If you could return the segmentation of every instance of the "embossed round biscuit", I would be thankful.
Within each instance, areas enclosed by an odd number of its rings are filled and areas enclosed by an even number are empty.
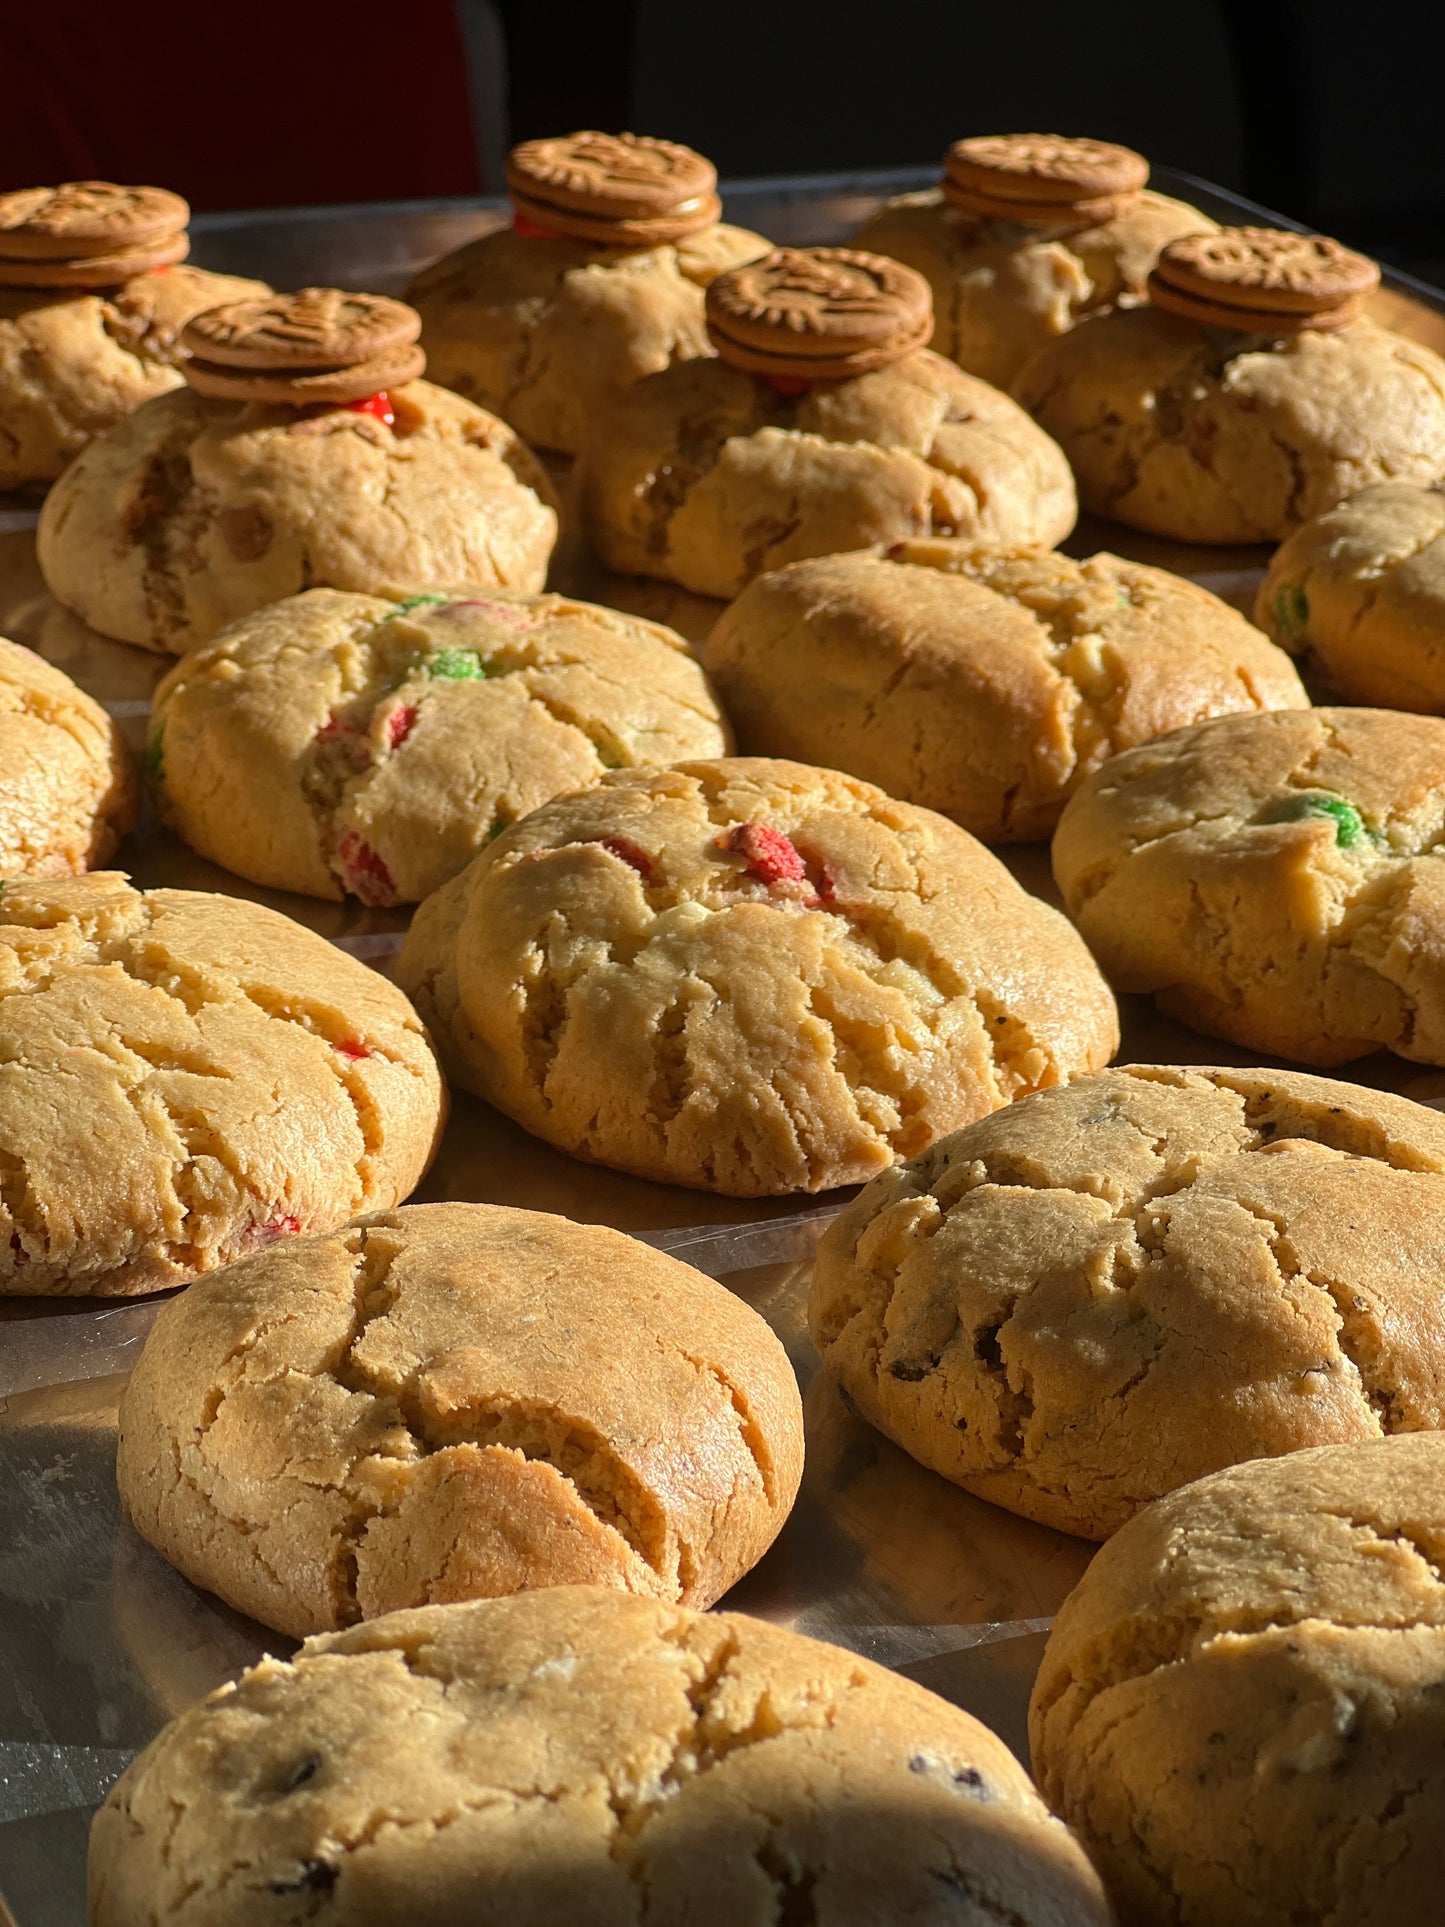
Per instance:
[[[1328,311],[1372,291],[1381,279],[1377,265],[1328,237],[1253,227],[1226,227],[1215,231],[1173,240],[1161,252],[1154,272],[1159,282],[1175,290],[1231,306],[1255,308],[1268,313]]]
[[[64,673],[28,650],[0,636],[0,878],[69,876],[103,864],[135,821],[140,793],[133,762],[115,720]],[[3,888],[0,884],[0,918],[3,914]]]
[[[944,178],[959,188],[975,189],[996,200],[1068,207],[1080,202],[1109,201],[1143,190],[1150,175],[1145,157],[1124,146],[1094,139],[1043,134],[971,136],[953,143],[944,154]]]
[[[555,795],[583,788],[609,769],[726,753],[729,731],[705,677],[682,638],[658,624],[557,595],[528,596],[474,585],[385,597],[318,589],[268,605],[182,657],[156,690],[149,730],[158,809],[167,826],[212,860],[259,883],[334,899],[347,892],[375,905],[417,901],[450,879],[496,834]]]
[[[1325,1444],[1445,1426],[1445,1300],[1435,1283],[1445,1265],[1445,1118],[1403,1098],[1299,1073],[1129,1066],[1032,1096],[947,1138],[926,1154],[875,1179],[824,1235],[808,1315],[823,1360],[865,1417],[923,1463],[981,1497],[1062,1531],[1103,1539],[1152,1500],[1224,1465]]]
[[[0,1185],[0,1294],[132,1295],[178,1285],[282,1236],[340,1226],[357,1212],[397,1204],[421,1179],[440,1133],[446,1098],[428,1040],[409,1002],[390,982],[314,933],[257,904],[192,891],[134,889],[118,874],[100,872],[59,882],[9,881],[0,904],[0,1141],[7,1155]]]
[[[332,288],[306,288],[296,293],[225,304],[193,317],[182,333],[182,347],[205,362],[224,367],[280,372],[326,370],[373,361],[413,344],[421,333],[421,317],[404,302],[381,296],[350,293]]]
[[[1229,304],[1177,289],[1160,279],[1156,271],[1151,273],[1147,289],[1153,307],[1208,326],[1277,340],[1306,332],[1325,333],[1341,330],[1362,316],[1362,300],[1353,296],[1333,307],[1301,310],[1268,309]]]
[[[611,774],[584,793],[558,798],[516,824],[419,909],[398,962],[459,1081],[562,1150],[642,1176],[743,1197],[820,1190],[859,1180],[1019,1095],[1102,1065],[1117,1045],[1116,1010],[1091,960],[1065,919],[1024,892],[997,860],[956,825],[840,774],[779,760],[736,758]]]
[[[885,366],[922,346],[932,331],[931,294],[924,278],[897,261],[853,250],[781,248],[715,278],[707,288],[705,313],[713,342],[721,357],[744,370],[824,379],[843,378]]]
[[[1429,1433],[1320,1448],[1240,1465],[1197,1482],[1148,1508],[1101,1550],[1055,1620],[1034,1687],[1029,1722],[1033,1766],[1046,1799],[1077,1826],[1127,1927],[1167,1921],[1181,1927],[1307,1927],[1419,1927],[1438,1918],[1445,1809],[1445,1438]]]
[[[1155,994],[1161,1009],[1203,1032],[1287,1059],[1322,1066],[1342,1064],[1384,1047],[1414,1061],[1445,1066],[1445,748],[1445,718],[1362,708],[1321,707],[1216,718],[1115,757],[1081,786],[1064,810],[1053,844],[1054,869],[1066,906],[1104,970],[1120,990]]]
[[[844,1927],[908,1920],[915,1927],[1109,1927],[1113,1917],[1094,1870],[1064,1826],[1050,1816],[1009,1748],[977,1720],[911,1681],[847,1652],[739,1613],[699,1612],[602,1588],[567,1586],[502,1599],[413,1609],[309,1641],[292,1663],[268,1660],[170,1724],[115,1786],[91,1829],[89,1902],[92,1927],[274,1927],[322,1917],[335,1927],[516,1927],[566,1921],[597,1927],[688,1922],[688,1927],[770,1927],[811,1920]]]
[[[804,1462],[801,1401],[789,1358],[764,1320],[737,1296],[687,1265],[613,1230],[500,1206],[448,1202],[370,1215],[329,1236],[287,1241],[216,1274],[165,1307],[132,1374],[120,1412],[117,1482],[134,1526],[191,1580],[276,1630],[297,1638],[395,1610],[577,1582],[602,1585],[704,1608],[756,1563],[779,1532],[796,1495]]]
[[[110,255],[172,235],[187,225],[191,213],[185,200],[170,191],[153,187],[126,187],[107,182],[70,182],[57,187],[19,190],[0,196],[0,257],[20,259],[74,258],[84,255]]]
[[[802,561],[760,577],[718,618],[703,653],[746,751],[840,768],[953,819],[986,842],[1026,841],[1049,835],[1070,792],[1112,754],[1187,723],[1234,710],[1307,706],[1308,698],[1291,664],[1245,618],[1193,582],[1103,553],[1082,562],[1051,552],[935,540],[898,543],[883,554],[859,552]]]
[[[425,371],[425,354],[414,342],[362,362],[307,373],[209,364],[192,353],[181,366],[188,385],[200,394],[218,399],[286,406],[347,403],[360,400],[418,379]]]
[[[84,290],[116,287],[136,276],[185,261],[191,248],[186,232],[181,232],[108,253],[81,256],[74,259],[16,260],[0,258],[0,288],[47,288]]]
[[[509,191],[551,211],[570,211],[607,220],[656,219],[689,211],[715,197],[716,170],[708,160],[688,147],[653,137],[587,131],[527,141],[514,146],[508,155],[506,174]]]

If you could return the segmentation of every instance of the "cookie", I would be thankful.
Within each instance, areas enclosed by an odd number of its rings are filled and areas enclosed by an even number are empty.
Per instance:
[[[925,280],[898,262],[854,250],[781,248],[715,278],[706,291],[705,309],[709,335],[718,353],[733,366],[764,375],[834,380],[870,372],[900,359],[924,345],[932,331],[931,297]]]
[[[1445,472],[1445,360],[1426,347],[1361,319],[1337,330],[1249,335],[1212,329],[1156,308],[1115,309],[1091,318],[1036,353],[1016,379],[1015,394],[1062,447],[1072,465],[1083,507],[1141,530],[1200,543],[1277,542],[1364,485],[1389,480],[1429,483]]]
[[[0,1138],[7,1165],[0,1193],[0,1294],[130,1295],[175,1286],[286,1235],[336,1228],[359,1212],[396,1204],[420,1181],[439,1136],[446,1099],[428,1041],[406,997],[376,973],[285,917],[249,902],[184,890],[133,890],[122,875],[100,872],[66,881],[7,881],[0,903]]]
[[[776,1536],[795,1498],[803,1464],[802,1409],[791,1364],[764,1320],[731,1292],[677,1260],[612,1230],[499,1206],[452,1203],[368,1215],[341,1233],[284,1243],[214,1275],[164,1308],[129,1382],[121,1409],[117,1477],[122,1503],[135,1528],[190,1579],[273,1629],[297,1638],[398,1609],[585,1581],[705,1608],[753,1566]]]
[[[568,1153],[642,1176],[742,1197],[819,1190],[859,1180],[1017,1096],[1104,1064],[1118,1044],[1114,1005],[1085,950],[1061,916],[1025,894],[1000,863],[957,826],[832,771],[744,757],[612,774],[591,790],[554,800],[505,833],[417,912],[398,962],[398,980],[415,995],[458,1082]]]
[[[123,249],[151,244],[186,229],[191,211],[182,196],[151,186],[123,186],[98,180],[12,191],[0,196],[0,258],[7,260],[73,260],[85,256],[109,256]]]
[[[328,370],[390,356],[416,342],[420,332],[420,316],[404,303],[386,297],[310,287],[297,293],[220,305],[193,318],[183,333],[182,344],[190,354],[212,364],[251,370]]]
[[[1046,1798],[1077,1825],[1127,1927],[1168,1919],[1182,1927],[1274,1927],[1286,1919],[1307,1926],[1396,1927],[1436,1919],[1445,1810],[1445,1595],[1439,1576],[1445,1556],[1445,1439],[1429,1434],[1324,1448],[1238,1466],[1188,1487],[1147,1509],[1103,1549],[1057,1617],[1034,1688],[1030,1722],[1034,1767]]]
[[[414,343],[348,366],[305,373],[211,365],[193,356],[184,365],[185,380],[197,393],[217,398],[284,406],[351,403],[415,380],[425,372],[425,356],[420,346]]]
[[[1239,709],[1307,707],[1308,699],[1290,662],[1233,609],[1190,581],[1106,554],[1080,562],[1054,552],[985,548],[938,540],[798,562],[757,579],[717,621],[703,657],[747,751],[844,769],[910,802],[939,811],[985,841],[1025,841],[1049,835],[1071,790],[1110,756],[1194,720]]]
[[[134,765],[119,728],[105,710],[62,672],[24,648],[0,636],[0,878],[69,876],[103,864],[135,820],[140,795]]]
[[[0,256],[0,288],[103,289],[115,288],[137,276],[184,261],[189,253],[189,237],[182,232],[101,255],[86,255],[73,260],[13,260]]]
[[[93,436],[116,425],[142,403],[183,385],[177,365],[179,332],[191,315],[220,301],[265,293],[264,285],[183,265],[138,276],[106,292],[0,289],[0,490],[34,487],[51,483]]]
[[[824,1235],[812,1284],[808,1319],[822,1360],[863,1415],[918,1460],[977,1495],[1058,1530],[1104,1539],[1152,1500],[1225,1465],[1314,1446],[1445,1426],[1445,1307],[1435,1282],[1445,1261],[1445,1118],[1406,1099],[1300,1073],[1129,1066],[1034,1095],[952,1135],[919,1158],[875,1178]]]
[[[1111,218],[1137,197],[1148,181],[1150,169],[1145,158],[1129,148],[1096,139],[1029,134],[969,137],[952,143],[944,155],[943,196],[967,212],[1029,224],[1050,225],[1072,218],[1087,222]]]
[[[1369,709],[1319,708],[1220,718],[1122,754],[1085,782],[1064,810],[1053,844],[1054,869],[1066,906],[1108,976],[1120,990],[1155,993],[1160,1009],[1208,1034],[1302,1063],[1337,1066],[1384,1047],[1414,1061],[1445,1065],[1445,1005],[1440,988],[1445,936],[1445,881],[1437,852],[1445,836],[1445,720]]]
[[[414,382],[357,404],[309,410],[206,399],[188,387],[150,403],[92,442],[49,494],[41,513],[37,542],[41,572],[56,598],[103,635],[179,654],[265,604],[312,586],[383,594],[395,584],[435,581],[540,590],[557,532],[556,500],[539,462],[505,424],[440,387]]]
[[[450,879],[496,834],[556,794],[584,788],[608,769],[726,753],[730,736],[706,679],[681,637],[658,624],[556,595],[531,596],[464,587],[385,598],[318,589],[268,605],[182,658],[156,688],[149,744],[158,806],[165,823],[205,856],[252,881],[333,900],[349,892],[374,905],[417,901]]]
[[[797,384],[788,392],[719,358],[686,362],[641,380],[624,400],[601,414],[581,462],[578,489],[595,548],[609,569],[667,580],[704,595],[731,599],[757,576],[794,561],[929,535],[1052,547],[1071,531],[1078,512],[1072,477],[1062,451],[1006,396],[922,349],[865,375]]]
[[[309,1641],[291,1664],[269,1659],[168,1726],[114,1787],[91,1829],[89,1902],[92,1927],[139,1927],[160,1917],[181,1927],[259,1927],[321,1915],[338,1927],[573,1921],[623,1927],[642,1918],[707,1927],[764,1927],[811,1918],[847,1927],[906,1919],[930,1927],[1008,1920],[1015,1927],[1108,1927],[1112,1917],[1093,1869],[1065,1828],[1050,1816],[1007,1747],[975,1719],[909,1680],[841,1650],[737,1613],[704,1613],[594,1587],[555,1587],[508,1599],[417,1609]]]
[[[721,211],[715,167],[700,154],[677,143],[643,136],[588,131],[527,141],[511,148],[506,167],[507,188],[517,211],[556,236],[614,245],[647,247],[674,242],[717,222]]]
[[[1445,493],[1437,487],[1384,483],[1362,491],[1302,526],[1276,550],[1256,601],[1253,620],[1287,651],[1303,659],[1334,693],[1347,702],[1445,714]]]
[[[1149,279],[1150,296],[1156,306],[1212,326],[1266,335],[1338,329],[1357,317],[1363,297],[1379,286],[1380,274],[1376,264],[1327,237],[1253,227],[1230,227],[1173,241],[1163,249]]]

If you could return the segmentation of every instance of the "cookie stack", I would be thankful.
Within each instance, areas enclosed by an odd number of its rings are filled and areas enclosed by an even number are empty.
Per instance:
[[[612,135],[591,131],[566,136],[530,140],[512,148],[507,159],[506,182],[518,222],[540,238],[569,238],[629,249],[678,242],[716,223],[722,214],[715,167],[696,151],[671,141],[629,134]]]
[[[1380,273],[1376,264],[1327,237],[1239,226],[1172,242],[1163,250],[1148,282],[1153,306],[1209,326],[1277,339],[1308,331],[1333,332],[1359,319],[1364,298],[1379,285]]]
[[[12,192],[0,197],[0,287],[105,289],[118,286],[132,277],[183,261],[189,252],[187,203],[178,195],[157,187],[124,187],[92,181]]]
[[[1111,220],[1136,203],[1150,176],[1146,159],[1127,147],[1099,140],[1042,135],[973,136],[954,142],[944,154],[942,194],[949,204],[971,214],[1033,227],[1083,227]]]
[[[389,389],[421,377],[426,359],[419,345],[420,317],[405,304],[384,297],[350,294],[331,288],[307,288],[294,295],[223,305],[195,317],[182,332],[186,382],[200,394],[222,399],[296,406],[376,401],[378,418],[389,417]]]

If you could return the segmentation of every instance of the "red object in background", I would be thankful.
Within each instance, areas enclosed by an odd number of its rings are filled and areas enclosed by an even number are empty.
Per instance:
[[[345,7],[248,0],[243,8],[197,5],[195,0],[150,0],[142,11],[77,0],[40,6],[0,0],[0,69],[5,81],[5,112],[0,118],[0,190],[86,178],[165,185],[186,196],[196,211],[475,194],[482,190],[463,47],[452,0],[414,0],[404,7],[367,0]]]

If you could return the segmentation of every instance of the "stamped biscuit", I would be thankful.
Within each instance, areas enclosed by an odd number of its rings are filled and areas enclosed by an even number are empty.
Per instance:
[[[335,288],[305,288],[296,293],[225,304],[193,317],[182,333],[182,346],[209,364],[266,372],[327,370],[385,358],[417,341],[421,330],[420,316],[405,303],[382,296],[349,293]]]
[[[103,254],[82,255],[72,259],[11,259],[0,257],[0,288],[101,289],[115,287],[139,275],[176,264],[188,258],[190,244],[187,234],[183,231]]]
[[[179,195],[157,187],[127,187],[97,180],[13,191],[0,197],[0,257],[17,260],[71,259],[85,255],[108,256],[159,241],[184,229],[189,219],[189,205]]]
[[[1148,182],[1148,161],[1131,149],[1099,140],[1036,134],[969,137],[951,144],[944,157],[943,195],[951,204],[984,217],[1037,225],[1104,221],[1134,201]]]
[[[1267,334],[1339,329],[1357,317],[1363,297],[1377,286],[1381,275],[1373,262],[1327,237],[1253,227],[1233,227],[1175,240],[1163,249],[1148,281],[1153,304],[1205,324]]]
[[[733,365],[752,372],[823,380],[846,378],[886,366],[923,346],[933,329],[931,294],[921,274],[887,257],[852,250],[782,248],[716,278],[707,289],[706,313],[710,335],[720,355]]]
[[[680,144],[644,136],[587,131],[524,142],[510,150],[506,172],[509,192],[517,210],[556,234],[623,245],[649,246],[684,237],[716,221],[721,211],[714,167],[703,156]]]

